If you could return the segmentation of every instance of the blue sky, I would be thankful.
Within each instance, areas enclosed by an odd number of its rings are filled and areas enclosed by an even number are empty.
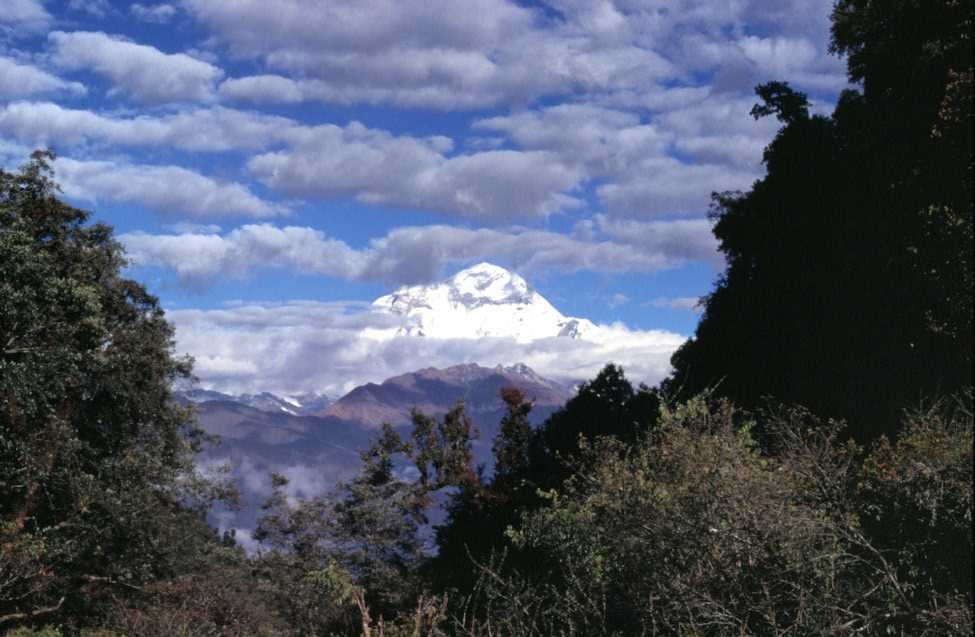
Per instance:
[[[846,84],[843,61],[827,54],[830,0],[641,1],[375,0],[197,0],[146,2],[8,0],[0,17],[0,162],[17,167],[33,148],[50,146],[60,155],[55,167],[66,198],[115,226],[134,263],[132,273],[158,294],[179,329],[179,346],[197,356],[200,378],[220,389],[338,390],[409,367],[409,355],[349,346],[362,323],[361,305],[402,285],[437,281],[472,263],[488,260],[518,272],[565,314],[622,325],[634,334],[690,335],[698,317],[689,300],[708,292],[722,265],[706,217],[710,192],[746,188],[763,175],[761,152],[777,128],[773,120],[749,118],[755,84],[782,78],[809,94],[817,108],[827,111]],[[600,356],[619,358],[646,381],[660,380],[673,338],[650,354],[621,340],[615,349],[594,351],[578,373],[597,368]],[[507,362],[524,352],[458,344],[435,355],[433,362]],[[310,352],[335,364],[326,372],[295,361]],[[302,307],[321,330],[299,329]]]

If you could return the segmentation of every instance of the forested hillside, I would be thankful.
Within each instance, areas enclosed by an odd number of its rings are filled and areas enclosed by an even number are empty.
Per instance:
[[[501,390],[506,409],[493,442],[494,472],[478,471],[471,449],[474,428],[462,402],[439,418],[414,411],[406,436],[387,425],[377,431],[354,478],[315,498],[294,498],[278,474],[254,536],[261,548],[250,554],[205,523],[211,506],[233,506],[236,489],[216,471],[201,472],[193,460],[209,439],[173,395],[173,384],[192,375],[192,362],[174,356],[173,331],[154,295],[124,274],[125,254],[110,229],[60,200],[48,153],[40,150],[17,172],[0,171],[0,630],[6,637],[238,635],[294,636],[801,635],[971,635],[973,630],[972,1],[840,0],[833,10],[832,48],[846,57],[852,84],[828,117],[784,79],[758,86],[754,117],[777,117],[782,127],[765,152],[767,175],[746,192],[714,194],[714,229],[728,266],[706,299],[697,333],[674,355],[674,373],[658,387],[632,386],[619,366],[608,366],[538,427],[530,426],[531,400],[513,387]],[[447,502],[448,519],[429,537],[422,531],[436,502]]]

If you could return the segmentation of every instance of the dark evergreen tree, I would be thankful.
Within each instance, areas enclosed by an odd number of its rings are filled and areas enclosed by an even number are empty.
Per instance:
[[[437,529],[438,554],[429,568],[437,588],[470,591],[479,575],[472,563],[485,564],[501,553],[506,553],[506,567],[528,572],[541,572],[547,556],[539,551],[524,551],[512,546],[507,532],[522,516],[548,504],[539,491],[560,487],[567,478],[582,470],[585,458],[580,452],[580,440],[606,438],[630,444],[643,437],[651,430],[659,415],[660,403],[656,392],[645,387],[634,390],[619,366],[609,364],[592,380],[581,385],[576,395],[536,430],[531,429],[528,418],[532,405],[518,389],[509,388],[501,391],[507,410],[493,446],[496,460],[494,475],[487,484],[472,483],[453,494],[446,523]]]
[[[727,260],[727,270],[705,301],[705,311],[696,333],[673,357],[675,372],[664,388],[685,398],[711,386],[745,406],[756,406],[765,395],[807,406],[820,414],[850,418],[861,440],[896,431],[900,410],[933,393],[953,391],[972,382],[972,276],[971,1],[924,3],[908,0],[883,3],[852,0],[838,2],[833,15],[833,50],[848,55],[850,80],[863,83],[863,92],[846,91],[830,117],[810,116],[805,96],[776,81],[759,87],[754,117],[775,115],[785,124],[763,155],[768,174],[746,193],[727,193],[714,196],[715,233]]]

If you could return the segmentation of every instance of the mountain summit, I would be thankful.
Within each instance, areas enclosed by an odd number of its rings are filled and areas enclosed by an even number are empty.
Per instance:
[[[435,338],[462,338],[507,337],[523,342],[552,337],[583,338],[596,329],[589,320],[564,316],[536,291],[532,290],[521,276],[491,263],[480,263],[459,272],[448,280],[434,284],[403,287],[374,301],[373,308],[399,316],[402,323],[392,331],[397,335],[425,336]]]

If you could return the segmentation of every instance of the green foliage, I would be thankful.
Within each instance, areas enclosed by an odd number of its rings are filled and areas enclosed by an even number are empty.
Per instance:
[[[708,297],[697,334],[674,355],[675,375],[659,390],[633,386],[610,364],[535,432],[527,421],[532,405],[517,389],[502,392],[507,411],[494,444],[495,474],[489,481],[472,467],[472,425],[461,403],[439,420],[415,411],[408,439],[386,426],[362,456],[360,474],[322,497],[294,499],[285,476],[272,476],[273,491],[255,535],[263,550],[250,558],[204,523],[208,504],[232,491],[197,474],[192,455],[205,441],[188,410],[173,403],[170,387],[190,374],[190,363],[173,357],[173,332],[154,296],[121,274],[125,257],[110,228],[58,200],[45,151],[15,173],[0,172],[0,628],[8,637],[216,635],[352,635],[391,637],[598,635],[967,635],[972,633],[972,390],[901,416],[904,406],[972,383],[972,0],[938,2],[839,0],[833,11],[832,48],[848,58],[850,77],[863,91],[844,91],[831,117],[811,114],[807,97],[779,81],[758,86],[754,117],[776,116],[784,125],[763,155],[768,174],[747,192],[715,194],[712,217],[729,268]],[[435,530],[439,553],[432,557],[422,532],[432,502],[448,501],[448,521]],[[811,408],[773,407],[751,412],[769,396]],[[848,416],[854,436],[840,422],[811,415]]]
[[[493,486],[495,490],[509,493],[515,490],[526,477],[529,468],[532,428],[528,418],[533,406],[519,389],[508,387],[501,390],[501,397],[506,406],[507,412],[501,421],[499,433],[494,442],[492,448],[495,459]]]
[[[102,621],[98,632],[82,633],[87,637],[111,637],[129,635],[144,637],[162,637],[183,635],[197,637],[235,635],[274,637],[294,634],[279,612],[270,605],[269,585],[254,570],[248,567],[245,556],[239,550],[211,544],[208,551],[196,556],[195,570],[147,585],[138,598],[115,603]]]
[[[864,464],[860,479],[858,496],[866,513],[865,526],[881,546],[898,553],[904,570],[903,577],[924,594],[928,589],[950,594],[965,590],[971,595],[973,566],[972,505],[973,453],[972,397],[970,389],[967,395],[936,401],[926,408],[909,413],[902,436],[894,443],[883,437],[873,449]]]
[[[426,561],[425,543],[418,530],[435,493],[446,488],[469,488],[477,482],[470,449],[471,423],[461,403],[438,421],[414,411],[411,440],[407,441],[386,424],[371,446],[361,454],[363,465],[357,476],[325,496],[295,501],[286,494],[287,481],[278,476],[274,481],[275,491],[265,506],[267,513],[260,521],[255,537],[270,551],[255,561],[265,581],[273,583],[269,595],[298,634],[360,634],[376,628],[389,635],[399,634],[410,624],[418,635],[435,635],[443,613],[441,601],[425,595],[420,570]],[[420,476],[413,482],[400,476],[407,463],[416,468]]]
[[[88,214],[58,201],[48,165],[53,154],[38,151],[19,173],[0,172],[0,614],[0,628],[66,618],[79,625],[98,619],[115,600],[141,596],[146,584],[185,572],[214,535],[201,519],[210,501],[224,492],[195,473],[192,454],[202,440],[189,411],[171,401],[170,388],[174,380],[189,375],[189,361],[173,358],[173,333],[155,299],[138,284],[121,276],[123,253],[108,226],[88,223]]]
[[[488,484],[472,483],[454,493],[448,509],[448,520],[436,530],[438,554],[431,562],[429,570],[437,589],[470,591],[477,581],[478,573],[470,568],[470,561],[485,563],[500,551],[506,552],[505,569],[532,570],[546,561],[544,554],[511,546],[506,530],[523,515],[548,504],[538,491],[557,487],[588,460],[580,455],[580,440],[611,437],[619,441],[633,442],[650,430],[658,417],[660,402],[656,392],[645,387],[634,390],[619,367],[611,364],[606,366],[595,379],[582,385],[575,396],[536,430],[531,429],[527,418],[532,406],[518,390],[502,389],[502,398],[508,408],[493,446],[496,461],[494,476]]]
[[[938,569],[911,557],[914,570],[906,569],[905,555],[870,534],[867,523],[874,509],[859,497],[864,472],[873,476],[877,459],[887,457],[881,447],[864,466],[860,448],[842,439],[841,424],[818,421],[804,410],[783,408],[762,415],[773,452],[762,453],[745,428],[737,428],[735,411],[726,403],[711,404],[699,398],[664,411],[659,430],[633,447],[607,437],[580,450],[592,459],[584,470],[547,495],[549,505],[529,515],[510,535],[518,547],[547,555],[544,569],[511,574],[497,560],[480,563],[481,577],[464,607],[468,634],[549,635],[729,635],[836,634],[959,635],[971,632],[971,580],[968,572],[967,588],[939,591],[925,578],[938,577]],[[956,468],[945,477],[950,482],[971,472],[970,415],[966,434],[929,417],[919,426],[939,449],[922,456]],[[967,500],[944,499],[930,505],[944,514],[934,526],[952,530],[971,515],[970,493]],[[885,500],[914,499],[918,486],[913,479],[894,478],[886,484],[890,491]]]

